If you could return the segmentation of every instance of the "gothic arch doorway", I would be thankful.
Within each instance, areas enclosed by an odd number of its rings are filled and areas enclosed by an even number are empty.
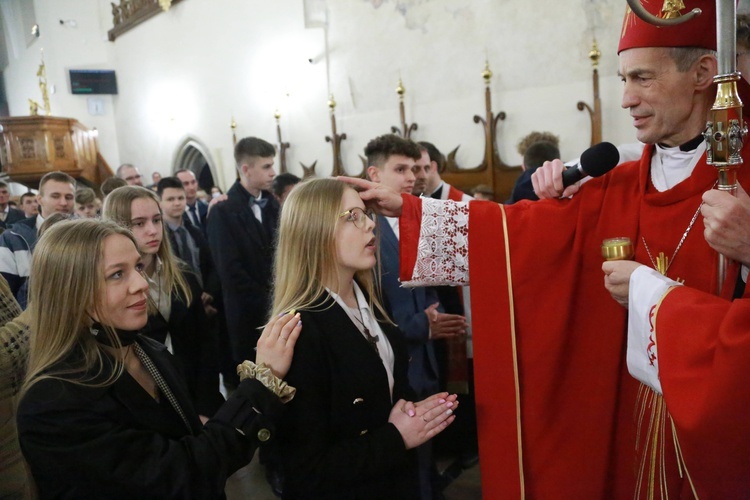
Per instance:
[[[172,172],[182,169],[186,169],[192,171],[195,175],[201,189],[210,194],[212,187],[216,185],[215,176],[214,178],[215,168],[214,163],[208,150],[201,142],[193,138],[188,138],[183,141],[178,149],[173,166]]]

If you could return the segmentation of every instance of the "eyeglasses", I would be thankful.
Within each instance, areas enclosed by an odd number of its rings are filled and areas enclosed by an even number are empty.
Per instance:
[[[356,207],[349,210],[340,213],[338,218],[346,217],[346,222],[352,222],[357,228],[361,229],[365,229],[367,224],[366,223],[367,219],[374,221],[374,212],[367,210],[357,207]]]

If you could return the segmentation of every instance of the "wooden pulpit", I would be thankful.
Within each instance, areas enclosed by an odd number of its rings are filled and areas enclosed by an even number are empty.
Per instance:
[[[86,128],[75,119],[45,116],[0,117],[2,140],[0,144],[0,169],[14,181],[33,187],[37,186],[42,176],[51,171],[62,171],[87,184],[97,186],[107,178],[113,175],[112,170],[99,153],[96,144],[96,132]]]

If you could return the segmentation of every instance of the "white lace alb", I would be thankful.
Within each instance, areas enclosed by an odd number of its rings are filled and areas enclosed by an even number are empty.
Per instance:
[[[468,240],[469,212],[468,202],[456,202],[422,198],[422,217],[417,257],[411,280],[402,283],[404,287],[451,285],[469,285]]]

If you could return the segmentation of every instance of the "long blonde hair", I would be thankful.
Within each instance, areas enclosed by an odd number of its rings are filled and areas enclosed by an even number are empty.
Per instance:
[[[112,384],[122,374],[122,364],[116,357],[108,366],[101,345],[89,331],[92,321],[91,312],[101,319],[99,298],[104,295],[103,252],[104,239],[117,234],[127,237],[137,249],[136,241],[128,230],[112,222],[89,219],[78,219],[59,222],[47,230],[37,242],[33,253],[29,283],[30,351],[25,382],[21,392],[25,393],[31,385],[42,379],[64,377],[74,383],[101,386]],[[108,344],[117,349],[121,347],[120,339],[111,328],[99,334],[108,336]],[[65,359],[76,362],[66,368],[52,368]],[[81,359],[70,357],[77,349]],[[109,374],[107,367],[114,363],[114,370]],[[79,374],[78,378],[69,376]],[[102,374],[107,376],[100,380]]]
[[[132,203],[138,199],[148,199],[155,202],[161,214],[160,200],[157,195],[152,191],[140,186],[123,186],[111,192],[106,198],[102,210],[102,220],[112,220],[125,227],[131,229],[132,211]],[[179,267],[179,260],[173,255],[166,227],[166,222],[162,222],[162,237],[161,244],[156,254],[162,263],[162,276],[164,289],[170,293],[177,291],[179,296],[185,299],[185,304],[190,304],[192,300],[191,290]]]
[[[342,197],[346,189],[351,189],[344,182],[334,179],[313,179],[301,183],[292,190],[284,204],[281,216],[274,270],[274,298],[272,316],[294,309],[308,309],[317,304],[326,293],[324,283],[339,283],[336,256],[335,228],[338,223]],[[370,306],[380,320],[391,322],[379,298],[380,282],[374,278],[375,270],[366,270],[355,273],[355,279],[369,296]]]

